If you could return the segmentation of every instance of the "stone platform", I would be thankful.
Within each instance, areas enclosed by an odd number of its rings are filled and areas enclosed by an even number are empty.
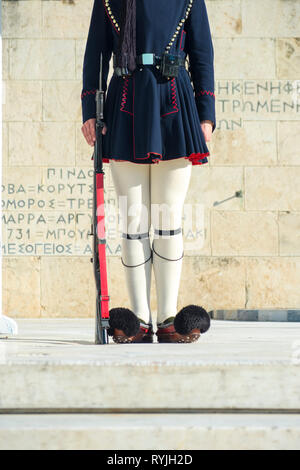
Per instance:
[[[0,450],[6,449],[17,450],[21,449],[60,450],[103,450],[137,450],[141,449],[152,450],[226,450],[230,449],[249,450],[257,450],[300,449],[300,415],[240,414],[191,413],[173,414],[136,413],[130,414],[124,414],[33,414],[0,416]]]
[[[249,323],[212,320],[212,327],[196,344],[113,344],[98,346],[94,345],[94,321],[79,319],[19,320],[19,336],[0,340],[0,448],[51,448],[121,448],[178,449],[187,448],[300,448],[300,325],[293,323]],[[156,434],[156,438],[140,440],[139,433],[145,436]],[[118,437],[120,429],[124,431],[122,448]],[[102,439],[102,434],[111,438]]]

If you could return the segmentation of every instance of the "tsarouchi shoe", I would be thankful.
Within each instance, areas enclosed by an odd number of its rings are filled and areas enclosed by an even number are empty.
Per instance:
[[[124,308],[115,308],[110,310],[109,315],[109,323],[110,327],[108,330],[108,335],[113,337],[112,338],[115,343],[153,343],[153,331],[152,324],[145,323],[136,316],[130,309]]]
[[[197,341],[201,334],[205,333],[210,328],[210,317],[206,310],[202,307],[194,305],[188,305],[180,310],[175,317],[169,317],[162,323],[158,323],[158,328],[156,332],[157,338],[159,343],[189,343]]]

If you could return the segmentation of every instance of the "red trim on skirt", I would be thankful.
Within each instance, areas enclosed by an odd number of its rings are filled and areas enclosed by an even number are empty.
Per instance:
[[[179,158],[184,158],[190,160],[192,163],[192,165],[201,165],[206,163],[208,162],[204,162],[200,161],[202,160],[209,156],[211,154],[208,152],[206,153],[193,153],[188,156],[175,157],[174,159]],[[169,160],[164,160],[162,159],[162,155],[154,152],[148,152],[146,158],[150,158],[150,154],[158,155],[158,157],[154,158],[151,163],[159,163],[159,161],[171,161]],[[124,162],[129,160],[122,160],[114,158],[109,159],[107,158],[103,158],[103,163],[109,163],[110,161],[111,160]],[[132,163],[139,163],[136,161],[129,161]],[[91,160],[93,160],[93,156],[92,155]]]

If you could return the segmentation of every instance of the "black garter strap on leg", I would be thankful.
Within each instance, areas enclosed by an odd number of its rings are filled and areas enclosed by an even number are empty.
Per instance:
[[[183,258],[184,254],[184,250],[180,258],[174,259],[169,259],[157,253],[154,248],[152,244],[152,249],[155,254],[161,258],[166,260],[169,261],[177,261]]]
[[[128,267],[137,267],[142,265],[149,261],[151,259],[152,259],[153,254],[151,250],[151,254],[149,258],[145,261],[137,265],[126,265],[123,260],[121,256],[121,261],[123,265],[123,266]]]
[[[156,229],[155,228],[154,233],[159,235],[161,236],[164,235],[168,235],[170,236],[178,234],[182,232],[181,226],[180,228],[169,230],[162,230]],[[177,261],[183,258],[184,254],[184,250],[181,257],[177,259],[169,259],[157,253],[155,249],[154,248],[154,241],[153,239],[152,247],[152,251],[159,257],[168,261]]]
[[[179,228],[170,230],[166,230],[156,229],[155,228],[154,233],[160,236],[164,236],[168,235],[170,236],[175,235],[181,233],[182,230],[181,227]]]
[[[142,239],[145,238],[149,238],[149,232],[144,233],[140,234],[130,234],[122,232],[122,238],[124,238],[132,240]]]
[[[147,233],[138,234],[134,234],[122,233],[122,238],[128,239],[131,240],[137,240],[145,238],[149,238],[149,232],[145,232]],[[129,265],[125,264],[121,256],[121,261],[124,267],[137,267],[142,265],[146,263],[151,259],[152,262],[153,254],[153,253],[151,249],[151,254],[149,258],[143,262],[137,265]]]

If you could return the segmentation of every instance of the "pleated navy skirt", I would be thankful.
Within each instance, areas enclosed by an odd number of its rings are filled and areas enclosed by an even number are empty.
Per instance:
[[[171,160],[177,158],[185,158],[190,160],[193,165],[207,164],[209,153],[202,130],[189,74],[185,67],[180,67],[179,76],[168,80],[163,77],[154,65],[143,65],[137,67],[132,76],[124,78],[113,74],[107,90],[104,111],[104,119],[107,126],[107,131],[103,138],[103,162],[108,163],[111,159],[121,161],[130,161],[136,163],[157,163],[162,160]]]

